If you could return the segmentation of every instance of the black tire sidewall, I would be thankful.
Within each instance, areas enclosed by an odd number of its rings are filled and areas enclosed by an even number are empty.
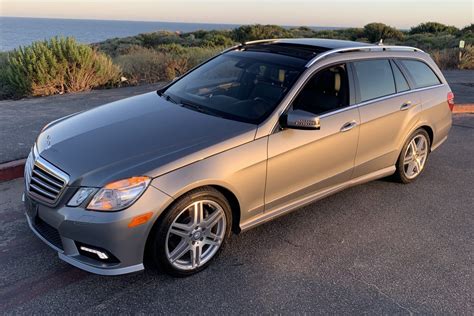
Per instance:
[[[203,187],[189,192],[177,199],[165,212],[158,220],[151,246],[149,250],[153,262],[158,269],[166,273],[176,276],[183,277],[191,275],[203,270],[208,267],[223,250],[231,233],[232,221],[232,217],[231,208],[225,196],[217,190],[211,187]],[[223,208],[226,218],[226,229],[224,238],[219,249],[213,257],[203,265],[197,268],[190,270],[182,270],[175,267],[168,261],[166,253],[166,238],[170,226],[178,215],[182,212],[184,208],[198,200],[210,200],[217,203]]]

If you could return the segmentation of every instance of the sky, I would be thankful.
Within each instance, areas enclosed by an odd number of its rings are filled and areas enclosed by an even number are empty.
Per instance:
[[[362,26],[371,22],[382,22],[400,28],[407,28],[426,21],[435,21],[460,27],[473,23],[474,9],[474,0],[313,0],[0,0],[0,16],[64,18],[97,19],[153,21],[247,24],[259,23],[264,24],[322,26]]]

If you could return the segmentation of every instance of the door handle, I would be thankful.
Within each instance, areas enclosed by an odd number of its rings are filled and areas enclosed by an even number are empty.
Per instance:
[[[410,109],[413,105],[411,101],[406,101],[408,102],[403,103],[400,108],[400,111],[404,111]]]
[[[350,130],[356,126],[357,124],[358,123],[354,120],[349,122],[348,122],[343,125],[340,130],[341,132],[345,132]]]

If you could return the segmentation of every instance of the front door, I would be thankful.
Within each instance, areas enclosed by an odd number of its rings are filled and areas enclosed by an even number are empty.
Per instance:
[[[310,79],[291,105],[292,108],[311,112],[320,116],[320,130],[307,130],[287,129],[281,130],[269,136],[268,147],[268,156],[267,179],[265,198],[265,210],[270,211],[308,197],[326,188],[342,183],[351,179],[357,147],[360,120],[357,107],[350,107],[350,93],[347,67],[343,63],[319,71]]]

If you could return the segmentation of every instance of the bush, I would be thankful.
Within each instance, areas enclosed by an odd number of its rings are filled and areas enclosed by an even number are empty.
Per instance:
[[[8,53],[4,52],[0,52],[0,100],[5,99],[11,97],[13,93],[12,94],[11,88],[8,83],[7,81],[6,74],[6,69],[8,61]]]
[[[139,47],[130,48],[129,53],[115,58],[114,62],[122,68],[124,75],[128,80],[130,84],[151,83],[162,81],[168,81],[183,74],[188,70],[198,64],[211,57],[221,50],[221,48],[184,47],[174,44],[169,45],[162,45],[158,46],[154,49]]]
[[[263,39],[284,38],[293,37],[290,31],[280,26],[274,25],[263,25],[258,24],[254,25],[245,25],[240,27],[233,30],[232,34],[232,38],[234,41],[242,43],[243,42]]]
[[[427,23],[422,23],[416,26],[411,28],[409,32],[411,34],[430,33],[434,34],[441,33],[455,34],[455,33],[459,32],[459,29],[453,26],[449,26],[441,23],[435,22],[425,22]]]
[[[369,41],[373,43],[377,42],[381,40],[392,39],[396,39],[400,40],[403,39],[403,33],[395,28],[389,26],[382,23],[371,23],[366,25],[365,24],[363,31],[364,37],[366,37]]]
[[[464,49],[461,50],[461,57],[459,63],[459,69],[468,69],[473,70],[474,68],[474,46],[472,45],[466,45]]]
[[[120,71],[106,55],[97,52],[87,45],[77,43],[73,38],[54,38],[48,41],[35,42],[29,46],[20,48],[10,53],[4,71],[5,80],[15,97],[31,96],[39,96],[84,91],[97,87],[107,86],[117,84],[120,78]]]
[[[114,59],[114,62],[121,67],[124,75],[128,80],[129,84],[134,85],[142,83],[151,83],[166,80],[163,75],[164,74],[165,60],[165,56],[151,49],[139,47],[130,50],[127,54],[119,56]]]
[[[457,69],[458,67],[458,55],[457,50],[453,49],[444,49],[442,50],[438,50],[432,51],[430,55],[438,66],[442,69]]]
[[[465,49],[448,49],[438,50],[430,52],[431,56],[438,66],[442,69],[465,69],[474,70],[474,47],[471,45],[466,45]]]

